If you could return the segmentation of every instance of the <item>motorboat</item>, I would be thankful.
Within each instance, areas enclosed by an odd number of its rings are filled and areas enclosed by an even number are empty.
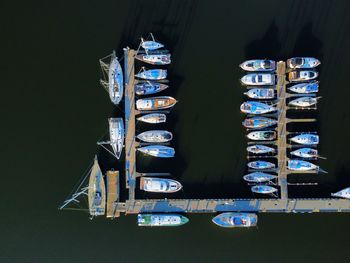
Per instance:
[[[275,168],[275,164],[270,162],[264,161],[252,161],[254,162],[250,162],[247,164],[249,168],[260,170],[267,169],[271,169]]]
[[[264,73],[252,73],[246,75],[241,78],[241,82],[245,85],[263,86],[266,85],[274,85],[275,83],[275,76],[274,74]]]
[[[287,67],[291,68],[292,69],[310,68],[314,68],[321,64],[321,63],[318,59],[310,57],[295,57],[287,60]]]
[[[308,148],[301,148],[290,152],[290,154],[298,157],[307,158],[314,158],[318,157],[318,151],[316,149]]]
[[[350,187],[349,187],[335,193],[332,193],[331,196],[336,197],[344,198],[349,199],[350,199]]]
[[[275,97],[274,89],[270,88],[252,88],[253,89],[249,89],[247,92],[243,93],[249,97],[249,98],[256,99],[271,99]]]
[[[159,49],[164,47],[165,46],[161,43],[155,41],[152,35],[150,36],[152,36],[152,40],[150,41],[144,41],[143,37],[142,39],[141,37],[141,47],[147,51],[150,51]]]
[[[276,68],[276,62],[272,60],[267,60],[257,59],[255,60],[248,60],[244,62],[239,65],[243,70],[248,71],[274,71]]]
[[[246,119],[242,122],[243,126],[249,129],[260,129],[272,126],[277,124],[277,120],[269,118],[263,117],[255,117],[251,118],[248,118]]]
[[[157,213],[152,214],[152,213],[145,213],[141,214],[138,214],[137,219],[138,226],[153,226],[157,227],[164,226],[180,226],[185,224],[190,221],[189,220],[188,218],[184,216],[179,214],[169,213],[165,214]]]
[[[123,95],[124,84],[123,81],[123,73],[122,68],[119,62],[117,57],[115,56],[115,52],[113,52],[113,53],[110,64],[109,63],[108,78],[108,89],[110,98],[113,104],[118,105],[122,99]]]
[[[137,95],[148,95],[158,93],[168,88],[169,87],[168,85],[155,82],[142,82],[144,83],[139,83],[135,85],[135,91]]]
[[[241,213],[225,212],[227,213],[222,213],[216,216],[212,219],[212,222],[221,227],[231,228],[240,227],[252,227],[257,225],[257,215],[253,213]]]
[[[311,97],[300,97],[296,99],[289,102],[290,107],[291,106],[300,107],[309,107],[315,105],[317,102],[317,98]]]
[[[137,150],[145,154],[155,157],[166,158],[170,158],[174,157],[175,153],[175,149],[174,148],[162,145],[150,145],[138,148],[137,149]]]
[[[158,110],[170,108],[174,106],[177,102],[173,97],[167,96],[161,96],[157,97],[154,97],[142,99],[138,99],[136,102],[136,108],[139,110],[143,110],[147,111],[152,110]]]
[[[151,131],[147,131],[143,132],[136,136],[139,140],[150,143],[162,143],[171,141],[173,137],[172,133],[168,131],[164,130],[149,130]]]
[[[244,180],[248,182],[255,183],[259,183],[268,182],[273,180],[277,178],[277,176],[261,172],[254,172],[249,174],[248,174],[244,176],[243,177]]]
[[[142,71],[139,73],[135,75],[135,77],[148,80],[161,80],[166,78],[167,76],[167,70],[161,69],[153,69],[149,70],[146,70]]]
[[[241,104],[240,109],[243,113],[254,114],[265,114],[271,112],[276,111],[276,108],[270,105],[264,103],[253,101],[248,101]]]
[[[247,136],[248,139],[256,141],[259,140],[265,141],[268,140],[275,140],[277,135],[275,131],[253,131],[255,132],[250,132]]]
[[[290,91],[301,94],[317,93],[319,89],[319,82],[317,81],[313,81],[315,82],[302,83],[294,85],[288,88]]]
[[[168,54],[139,54],[135,56],[135,58],[141,61],[154,65],[166,65],[171,63],[171,56],[168,52]]]
[[[314,164],[303,160],[291,159],[289,160],[288,161],[287,167],[289,170],[296,171],[308,171],[317,170],[320,168]]]
[[[140,190],[143,190],[148,192],[169,193],[173,193],[178,191],[182,189],[182,185],[177,181],[175,180],[162,178],[146,177],[141,177],[140,182]]]
[[[301,134],[291,138],[290,140],[293,142],[300,144],[307,145],[317,145],[319,142],[319,137],[318,135],[305,133],[306,134]]]
[[[293,71],[288,73],[288,77],[290,82],[308,81],[311,80],[315,79],[318,77],[318,73],[315,71],[303,70],[301,71]]]
[[[152,124],[165,123],[166,121],[166,115],[162,113],[150,113],[137,118],[138,121],[142,121],[143,122]]]
[[[121,153],[123,149],[124,143],[124,128],[123,119],[121,118],[109,118],[109,126],[110,140],[110,144],[112,148],[114,154],[117,159],[119,159],[121,155]]]
[[[252,145],[247,147],[247,151],[254,154],[258,154],[269,153],[275,152],[275,149],[274,148],[263,145],[255,144],[256,145]]]
[[[267,185],[256,185],[251,188],[251,190],[252,192],[262,194],[271,194],[277,191],[278,191],[278,189],[274,187]]]
[[[97,156],[95,156],[93,166],[92,166],[89,178],[88,192],[87,194],[88,196],[89,212],[91,216],[96,216],[103,215],[105,214],[106,200],[106,194],[104,178],[99,165],[98,162]]]

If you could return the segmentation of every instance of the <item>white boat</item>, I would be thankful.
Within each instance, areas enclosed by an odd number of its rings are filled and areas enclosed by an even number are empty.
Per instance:
[[[147,114],[137,118],[138,121],[142,121],[143,122],[152,124],[165,123],[166,121],[166,115],[162,113],[150,113],[152,114]]]
[[[317,166],[312,163],[305,161],[301,160],[291,159],[292,160],[288,160],[287,168],[290,170],[295,171],[308,171],[319,170],[319,167]]]
[[[276,62],[272,60],[267,60],[257,59],[255,60],[248,60],[240,64],[240,66],[243,70],[248,71],[274,71],[276,68]]]
[[[275,94],[274,93],[274,89],[270,88],[251,88],[253,89],[249,89],[247,92],[243,93],[249,97],[249,98],[256,99],[270,99],[274,98]]]
[[[331,196],[336,197],[344,198],[349,199],[350,199],[350,187],[349,187],[335,193],[332,193]]]
[[[276,108],[267,104],[259,102],[253,101],[248,101],[241,104],[240,109],[243,113],[254,114],[265,114],[271,112],[276,111]]]
[[[274,85],[275,83],[275,76],[274,74],[262,73],[252,73],[244,76],[241,79],[242,84],[247,85],[261,86],[268,85]]]
[[[171,55],[169,54],[140,54],[135,56],[135,58],[141,61],[154,65],[166,65],[171,63]]]
[[[251,188],[251,190],[252,192],[262,194],[271,194],[279,190],[271,186],[265,185],[256,185]]]
[[[108,75],[108,86],[109,94],[110,98],[113,103],[113,104],[118,105],[120,102],[123,96],[123,90],[124,86],[123,81],[123,72],[120,64],[117,57],[115,56],[115,52],[113,52],[109,66]]]
[[[151,131],[146,131],[136,136],[139,140],[146,142],[153,143],[162,143],[171,141],[173,137],[172,133],[168,131],[164,130],[149,130]]]
[[[121,155],[122,149],[123,151],[124,141],[124,128],[123,119],[121,118],[109,118],[109,126],[110,140],[110,144],[117,159],[119,159]]]
[[[137,150],[145,154],[155,157],[167,158],[171,158],[174,157],[175,153],[175,149],[174,148],[162,145],[150,145],[148,146],[137,148]]]
[[[319,136],[314,134],[301,134],[291,138],[290,140],[293,142],[304,145],[317,145],[319,142]]]
[[[96,216],[103,215],[105,214],[106,198],[106,190],[103,175],[99,166],[97,157],[95,155],[94,163],[91,170],[89,179],[88,192],[87,194],[88,196],[89,212],[91,216]]]
[[[167,85],[155,82],[151,82],[147,81],[148,82],[139,83],[135,85],[135,91],[137,95],[148,95],[158,93],[168,88],[169,86]]]
[[[248,174],[244,176],[243,177],[244,180],[248,182],[255,183],[259,183],[268,182],[273,180],[277,178],[277,176],[261,172],[254,172],[249,174]]]
[[[260,170],[268,169],[272,169],[275,168],[275,164],[270,162],[264,161],[252,161],[247,164],[249,168]]]
[[[265,141],[268,140],[272,140],[276,139],[276,135],[277,136],[275,131],[253,131],[255,132],[250,132],[247,136],[248,139],[256,141],[259,140]]]
[[[247,151],[253,153],[253,154],[257,154],[270,153],[275,152],[275,149],[274,148],[263,145],[256,144],[256,145],[249,146],[247,147]]]
[[[188,218],[179,214],[170,213],[166,214],[156,213],[149,213],[147,214],[138,214],[137,219],[138,226],[162,227],[167,227],[180,226],[189,222]]]
[[[317,102],[317,98],[311,97],[300,97],[296,99],[289,102],[289,105],[297,107],[309,107],[315,105]]]
[[[316,149],[308,148],[301,148],[290,152],[290,154],[298,157],[307,158],[314,158],[318,157],[318,151]]]
[[[290,82],[294,82],[305,81],[313,80],[317,78],[318,77],[318,73],[315,71],[305,70],[301,70],[303,71],[293,71],[288,73],[288,77]]]
[[[277,120],[269,118],[263,117],[252,117],[254,118],[249,118],[245,119],[242,123],[243,126],[249,129],[261,129],[272,126],[277,124]]]
[[[221,227],[231,228],[242,227],[252,227],[257,225],[257,215],[252,213],[241,213],[225,212],[227,213],[222,213],[216,216],[212,219],[212,222]]]
[[[318,92],[319,88],[319,82],[317,81],[312,81],[314,82],[303,83],[297,84],[290,87],[288,89],[293,92],[301,94],[307,94],[314,93]]]
[[[142,99],[138,99],[136,102],[136,108],[139,110],[147,110],[145,111],[154,110],[158,110],[170,108],[174,106],[177,102],[173,97],[167,96],[158,96],[160,97],[155,97]]]
[[[287,60],[287,67],[291,68],[291,69],[310,68],[314,68],[321,64],[321,63],[318,59],[310,57],[295,57]]]
[[[146,51],[150,51],[159,49],[164,47],[165,46],[161,43],[155,41],[152,35],[152,41],[144,41],[143,37],[142,39],[141,37],[141,44],[142,48],[146,50]]]
[[[135,77],[148,80],[161,80],[166,78],[167,76],[167,70],[161,69],[153,69],[149,70],[146,70],[142,71],[139,73],[135,75]]]
[[[146,177],[141,177],[140,182],[140,190],[143,190],[148,192],[169,193],[173,193],[178,191],[182,189],[182,185],[177,181],[175,180],[162,178]]]

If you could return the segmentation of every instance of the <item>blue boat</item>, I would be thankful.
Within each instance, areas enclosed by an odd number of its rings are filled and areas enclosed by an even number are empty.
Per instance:
[[[319,142],[319,136],[314,134],[301,134],[291,138],[290,140],[293,142],[304,145],[317,145]]]
[[[236,227],[252,227],[257,225],[257,215],[252,213],[239,213],[225,212],[227,213],[222,213],[216,216],[212,219],[212,222],[221,227],[233,228]]]
[[[155,157],[166,158],[170,158],[174,157],[175,153],[175,149],[174,148],[162,145],[150,145],[148,146],[137,148],[137,150],[145,154]]]
[[[243,113],[254,114],[263,114],[275,111],[276,109],[276,108],[267,104],[259,102],[253,101],[246,101],[248,102],[244,102],[240,107],[240,108]]]
[[[159,69],[153,69],[151,70],[145,70],[135,75],[137,77],[142,79],[153,80],[158,80],[165,79],[167,76],[167,70]]]
[[[288,160],[288,163],[287,167],[289,170],[296,171],[310,171],[317,170],[320,168],[312,163],[305,161],[301,160],[297,160],[293,159],[295,160]]]
[[[290,87],[288,89],[293,92],[302,94],[317,93],[319,89],[318,90],[319,86],[318,81],[313,81],[315,82],[303,83],[297,84]]]
[[[275,164],[270,162],[262,161],[252,161],[254,162],[250,162],[247,164],[249,168],[261,170],[266,169],[270,169],[275,168]]]
[[[155,82],[142,82],[144,83],[139,83],[135,85],[135,91],[137,95],[148,95],[157,93],[162,91],[168,88],[168,85],[163,84]]]
[[[251,190],[252,192],[262,194],[271,194],[279,190],[271,186],[265,185],[256,185],[251,188]]]
[[[314,158],[318,157],[318,151],[316,149],[308,148],[302,148],[295,150],[289,153],[292,155],[304,158]]]

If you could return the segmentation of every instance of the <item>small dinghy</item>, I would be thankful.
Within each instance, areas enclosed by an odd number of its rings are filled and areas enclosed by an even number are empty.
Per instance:
[[[140,54],[135,56],[135,58],[141,61],[154,65],[166,65],[171,63],[171,55],[169,54]]]
[[[307,158],[317,158],[318,156],[318,151],[316,149],[308,148],[301,148],[290,152],[290,154],[298,157]]]
[[[247,85],[261,86],[268,85],[274,85],[275,83],[275,75],[266,73],[257,74],[255,73],[251,73],[253,74],[248,74],[242,77],[241,80],[242,84]]]
[[[302,97],[298,98],[289,102],[289,105],[299,107],[309,107],[315,105],[317,102],[317,98],[311,97]]]
[[[171,141],[173,137],[172,133],[168,131],[164,130],[153,130],[149,131],[146,131],[136,136],[139,140],[146,142],[153,143],[162,143]]]
[[[222,213],[216,216],[212,219],[212,222],[221,227],[231,228],[240,227],[252,227],[257,225],[257,215],[252,213],[241,213],[225,212],[227,213]]]
[[[256,144],[256,145],[249,146],[247,147],[247,151],[254,154],[258,154],[269,153],[275,152],[275,149],[274,148],[263,145]]]
[[[315,79],[318,77],[318,73],[316,71],[312,71],[305,70],[301,71],[293,71],[288,73],[288,77],[290,82],[294,82],[307,81]]]
[[[113,104],[118,105],[120,102],[123,96],[123,90],[124,86],[123,81],[123,72],[120,64],[117,57],[115,56],[115,52],[113,52],[112,58],[110,64],[109,63],[108,78],[108,89],[110,98]]]
[[[168,88],[169,86],[167,85],[155,82],[144,82],[135,85],[135,91],[137,95],[148,95],[158,93]]]
[[[290,139],[291,141],[299,144],[308,145],[317,145],[319,142],[319,136],[314,134],[302,134],[295,136]]]
[[[263,117],[255,117],[251,118],[248,118],[246,119],[242,122],[243,126],[249,129],[260,129],[272,126],[277,124],[277,120],[269,118]]]
[[[262,194],[271,194],[279,190],[271,186],[265,185],[255,185],[257,186],[253,186],[251,189],[252,192]]]
[[[253,131],[255,132],[250,132],[247,136],[248,139],[256,141],[259,140],[265,141],[268,140],[272,140],[276,139],[276,132],[274,131]]]
[[[113,152],[116,158],[119,159],[121,155],[123,149],[124,143],[124,128],[123,119],[121,118],[109,118],[109,126],[110,140],[110,144],[113,150]]]
[[[248,174],[244,176],[243,177],[244,180],[248,182],[255,183],[259,183],[268,182],[273,180],[277,178],[277,176],[261,172],[254,172],[249,174]]]
[[[250,162],[247,164],[249,168],[260,170],[269,169],[275,168],[275,164],[270,162],[264,161],[252,161],[254,162]]]
[[[288,164],[287,167],[289,170],[298,171],[307,171],[318,170],[319,168],[319,167],[309,162],[301,160],[297,160],[293,159],[292,160],[288,160]]]
[[[166,121],[166,115],[162,113],[150,113],[152,114],[147,114],[137,118],[138,121],[142,121],[143,122],[152,124],[165,123]]]
[[[159,69],[152,69],[150,70],[146,70],[142,71],[139,73],[135,75],[135,77],[143,79],[152,80],[158,80],[165,79],[167,76],[167,70]]]
[[[151,226],[159,227],[163,226],[167,227],[172,226],[180,226],[185,224],[190,221],[189,220],[188,218],[179,214],[170,213],[166,214],[153,214],[149,213],[151,214],[138,214],[137,219],[138,226]]]
[[[276,111],[276,108],[267,104],[259,102],[253,101],[248,101],[241,104],[240,108],[243,113],[254,114],[265,114],[271,112]]]
[[[310,57],[294,57],[296,58],[291,58],[287,60],[287,67],[291,68],[291,69],[310,68],[314,68],[321,64],[321,63],[318,59]]]
[[[177,102],[175,99],[169,96],[161,96],[159,97],[155,97],[143,99],[138,99],[136,102],[136,108],[139,110],[158,110],[170,108],[174,106]]]
[[[335,193],[332,193],[331,196],[336,197],[344,198],[349,199],[350,199],[350,187],[349,187]]]
[[[178,191],[182,189],[182,185],[177,181],[175,180],[162,178],[146,177],[141,177],[140,182],[140,190],[143,190],[148,192],[169,193],[173,193]]]
[[[170,158],[174,157],[175,153],[175,149],[174,148],[162,145],[150,145],[148,146],[137,148],[137,150],[145,154],[155,157],[166,158]]]
[[[250,98],[255,99],[270,99],[274,98],[274,89],[270,88],[252,88],[254,89],[249,89],[249,91],[244,93],[246,95]]]
[[[264,60],[258,59],[256,60],[248,60],[244,62],[239,65],[243,70],[248,71],[274,71],[276,68],[276,62],[272,60]]]
[[[288,89],[293,92],[301,94],[317,93],[318,91],[319,86],[319,82],[317,81],[313,81],[315,82],[303,83],[297,84],[290,87]]]

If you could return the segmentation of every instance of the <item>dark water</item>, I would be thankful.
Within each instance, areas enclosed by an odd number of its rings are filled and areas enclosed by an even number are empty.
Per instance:
[[[259,215],[259,229],[233,231],[217,228],[210,221],[212,215],[190,215],[191,222],[183,227],[174,229],[146,229],[135,227],[135,216],[122,217],[114,222],[103,219],[90,221],[85,213],[57,210],[58,206],[78,180],[97,150],[95,142],[107,133],[107,117],[120,115],[122,111],[113,108],[108,96],[97,83],[100,76],[98,60],[114,49],[118,50],[127,45],[136,47],[139,37],[152,31],[173,53],[173,64],[169,67],[172,87],[169,93],[180,101],[172,112],[169,127],[176,135],[177,160],[157,161],[147,158],[137,163],[140,171],[169,171],[184,184],[186,197],[251,197],[246,185],[241,180],[245,167],[245,141],[241,123],[243,117],[238,108],[243,99],[241,87],[238,80],[242,74],[236,65],[248,58],[270,58],[278,60],[294,56],[315,56],[323,60],[320,69],[320,93],[322,97],[317,114],[319,121],[314,127],[292,126],[291,130],[316,129],[321,135],[320,152],[329,159],[320,161],[320,166],[330,174],[301,178],[290,178],[295,181],[316,181],[320,183],[317,187],[290,187],[290,195],[295,197],[328,196],[330,192],[350,185],[349,120],[348,97],[350,93],[347,80],[350,64],[349,1],[136,1],[102,2],[84,1],[72,3],[38,1],[34,2],[8,2],[1,4],[2,88],[2,140],[0,149],[2,162],[2,197],[0,262],[140,262],[211,262],[215,261],[246,262],[326,262],[338,260],[350,262],[348,234],[350,216],[346,214],[302,214],[294,215],[266,214]],[[103,168],[108,168],[112,160],[105,154]],[[140,131],[148,128],[142,125]]]

